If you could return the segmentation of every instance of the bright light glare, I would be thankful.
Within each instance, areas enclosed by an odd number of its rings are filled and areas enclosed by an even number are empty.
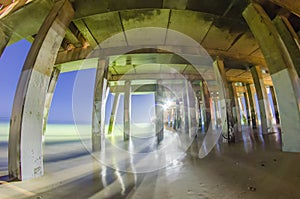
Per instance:
[[[172,103],[172,101],[168,99],[164,104],[163,106],[164,110],[169,109],[167,108],[171,107]]]

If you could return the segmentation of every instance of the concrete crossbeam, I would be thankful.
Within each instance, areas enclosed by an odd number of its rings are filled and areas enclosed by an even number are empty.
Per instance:
[[[221,50],[209,49],[205,49],[208,51],[203,53],[203,50],[196,47],[176,46],[153,46],[149,45],[147,46],[132,46],[120,47],[116,48],[114,47],[101,49],[89,47],[81,48],[76,48],[72,50],[60,52],[58,56],[56,61],[56,65],[60,65],[66,63],[86,59],[99,58],[103,57],[133,53],[168,53],[172,52],[180,55],[184,55],[187,60],[194,60],[195,64],[203,63],[200,58],[207,57],[208,55],[213,56],[218,56],[223,59],[227,59],[236,60],[241,62],[254,64],[257,65],[266,66],[266,63],[264,59],[256,56],[246,55],[242,55],[234,53]],[[200,59],[196,59],[192,56],[198,56]]]

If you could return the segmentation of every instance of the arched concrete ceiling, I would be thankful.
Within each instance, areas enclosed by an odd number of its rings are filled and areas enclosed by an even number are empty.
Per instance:
[[[192,47],[195,42],[180,42],[175,33],[186,35],[203,46],[212,57],[218,56],[224,60],[227,71],[240,70],[245,70],[250,65],[257,65],[266,66],[263,56],[256,42],[244,21],[241,13],[248,4],[248,0],[154,0],[150,1],[130,0],[125,0],[121,1],[117,0],[71,0],[75,11],[75,17],[68,30],[60,51],[58,56],[57,67],[61,67],[65,71],[75,70],[79,68],[67,62],[79,63],[90,53],[92,48],[98,45],[102,48],[106,48],[110,52],[115,47],[132,48],[130,47],[142,44],[151,44],[153,49],[156,46],[169,46],[171,49],[179,43],[187,48]],[[26,1],[18,1],[24,4],[16,6],[9,12],[2,9],[0,15],[1,26],[7,26],[13,33],[10,44],[22,38],[32,41],[53,3],[51,0],[28,0]],[[151,33],[136,28],[149,28],[154,28]],[[114,40],[104,41],[112,36],[115,36]],[[145,50],[141,53],[152,53]],[[189,50],[186,52],[194,52],[194,50]],[[109,54],[107,55],[117,55],[113,53]],[[237,78],[235,75],[231,78]]]

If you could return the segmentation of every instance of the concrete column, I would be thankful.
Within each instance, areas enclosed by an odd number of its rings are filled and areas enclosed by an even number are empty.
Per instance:
[[[54,68],[51,75],[50,80],[47,91],[45,102],[44,110],[43,125],[43,137],[46,131],[48,117],[52,101],[54,92],[56,87],[57,82],[60,72],[60,70],[56,68]]]
[[[297,72],[297,67],[299,67],[292,57],[299,53],[297,50],[293,51],[294,42],[289,43],[288,40],[291,41],[292,36],[288,30],[288,34],[280,34],[287,28],[281,22],[276,19],[273,24],[269,17],[260,5],[252,3],[244,10],[243,14],[252,32],[259,44],[267,62],[276,93],[281,124],[282,134],[283,151],[300,152],[300,109],[300,91],[299,76]],[[291,53],[291,51],[295,52]]]
[[[238,107],[236,106],[238,106],[236,98],[236,92],[234,86],[232,82],[228,82],[228,91],[229,97],[231,100],[232,111],[233,123],[232,131],[235,132],[237,132],[239,127],[239,122],[238,118],[239,116],[238,111]],[[232,143],[233,141],[234,143],[235,139],[233,134]]]
[[[246,106],[247,122],[250,127],[251,115],[251,107],[250,100],[248,92],[244,92],[243,94],[244,96]],[[243,84],[245,91],[248,91],[247,85],[244,83]]]
[[[178,99],[176,101],[175,117],[175,130],[179,129],[181,124],[181,120],[180,109],[180,103]]]
[[[95,152],[100,151],[102,146],[101,146],[105,137],[105,111],[107,95],[107,87],[108,81],[107,83],[108,65],[107,60],[100,59],[98,62],[97,70],[95,79],[94,96],[93,102],[92,133],[92,151]]]
[[[254,106],[255,101],[253,92],[252,92],[250,84],[248,84],[246,85],[247,91],[247,93],[248,95],[250,108],[251,116],[252,127],[255,128],[257,127],[256,120],[257,118],[256,117],[257,115],[255,111],[255,104]]]
[[[116,115],[118,109],[120,97],[120,93],[116,93],[114,97],[114,100],[111,113],[109,125],[108,132],[108,134],[111,134],[113,131],[115,125]]]
[[[300,41],[299,37],[292,26],[287,18],[279,16],[277,16],[273,21],[273,22],[280,37],[284,43],[286,47],[285,49],[289,55],[290,61],[293,63],[290,67],[292,77],[299,80],[300,74],[300,50],[299,45],[300,47]]]
[[[201,80],[199,84],[200,86],[200,93],[201,91],[200,95],[201,99],[200,106],[200,112],[201,110],[200,117],[200,121],[201,129],[203,130],[205,129],[202,129],[202,123],[205,124],[206,118],[205,102],[203,101],[205,100],[204,95],[204,90],[203,83]]]
[[[189,116],[188,99],[188,95],[186,81],[184,84],[184,89],[182,90],[183,94],[182,92],[183,100],[183,124],[184,126],[183,131],[186,133],[188,133],[189,125]]]
[[[210,102],[210,93],[209,93],[207,84],[204,80],[202,83],[203,88],[204,104],[203,108],[205,115],[204,113],[205,117],[205,121],[204,123],[205,131],[207,131],[209,127],[211,120]]]
[[[219,86],[219,98],[221,102],[221,106],[227,107],[226,108],[226,116],[225,121],[228,125],[224,127],[222,132],[224,137],[227,137],[229,142],[235,140],[230,140],[230,138],[233,138],[235,133],[234,124],[236,120],[234,117],[234,112],[235,110],[233,108],[235,103],[234,98],[233,92],[232,87],[233,86],[229,87],[229,84],[227,80],[223,61],[218,58],[217,58],[213,64],[215,75],[217,79]],[[225,105],[223,104],[226,103]]]
[[[238,131],[240,132],[242,131],[241,118],[241,107],[239,105],[237,90],[236,85],[235,87],[234,83],[231,83],[231,85],[233,89],[233,97],[235,98],[233,98],[235,102],[235,106],[234,107],[236,114],[236,119],[237,123],[236,123]]]
[[[129,140],[129,138],[131,135],[131,127],[130,129],[131,123],[131,81],[127,80],[125,82],[124,100],[124,130],[123,134],[124,140]]]
[[[201,121],[200,117],[201,119],[201,113],[200,100],[201,98],[200,93],[201,93],[199,89],[199,85],[198,84],[198,88],[196,96],[196,114],[197,128],[200,129],[201,125],[202,125],[200,119]]]
[[[212,115],[212,129],[214,129],[214,130],[218,127],[217,122],[217,116],[218,118],[217,113],[217,100],[213,98],[211,98]]]
[[[254,66],[251,68],[251,72],[253,79],[255,87],[258,100],[259,107],[260,113],[261,122],[262,132],[265,134],[269,133],[268,132],[268,128],[270,128],[272,126],[271,111],[270,109],[268,97],[265,85],[264,84],[261,68],[258,66]]]
[[[278,109],[278,105],[276,96],[274,86],[270,86],[270,90],[272,97],[273,104],[274,108],[276,124],[279,124],[280,122],[280,118]]]
[[[74,12],[71,4],[67,1],[56,1],[52,9],[42,25],[32,45],[24,65],[17,88],[12,111],[9,139],[9,175],[20,180],[28,179],[40,176],[44,174],[43,163],[42,142],[43,124],[44,108],[47,91],[55,60],[61,43],[65,34],[65,31],[73,16]]]
[[[155,96],[155,101],[156,107],[155,105],[156,122],[156,126],[155,124],[157,139],[157,143],[159,143],[163,140],[164,136],[164,111],[163,106],[164,102],[163,101],[163,88],[162,81],[160,80],[157,81]]]
[[[194,137],[196,135],[197,131],[197,127],[196,112],[196,100],[193,88],[192,87],[191,82],[186,81],[185,83],[186,85],[186,93],[188,105],[188,129],[189,135],[190,137]]]

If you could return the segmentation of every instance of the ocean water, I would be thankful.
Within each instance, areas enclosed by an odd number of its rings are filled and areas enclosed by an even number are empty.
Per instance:
[[[83,138],[83,139],[87,139],[91,134],[91,125],[87,124],[82,124],[78,125],[72,124],[48,124],[47,127],[45,135],[45,140],[49,142],[61,140],[61,141],[68,140],[77,140]],[[9,122],[1,122],[0,125],[0,142],[3,143],[8,142],[9,132]]]
[[[91,139],[92,128],[91,124],[81,124],[61,123],[57,124],[53,123],[48,123],[47,126],[44,138],[44,141],[49,142],[80,140],[86,141]],[[150,137],[155,136],[155,128],[154,124],[148,123],[139,123],[131,125],[132,136],[140,137],[141,138],[146,137]],[[8,142],[9,132],[9,122],[0,122],[0,141],[1,145]],[[123,124],[115,124],[113,135],[118,137],[123,135]],[[105,127],[105,132],[107,135],[108,129],[108,124]]]
[[[64,123],[56,124],[51,123],[47,124],[47,128],[45,134],[43,138],[43,144],[44,162],[53,162],[82,156],[90,153],[92,149],[92,128],[91,124],[62,124]],[[8,151],[9,129],[9,122],[0,122],[0,172],[3,172],[7,170],[8,160]],[[155,137],[154,124],[146,123],[141,123],[139,124],[132,124],[131,127],[132,137],[139,143],[143,143],[145,139],[154,139]],[[108,145],[112,145],[118,148],[126,150],[128,149],[128,144],[124,144],[123,137],[123,124],[116,124],[112,135],[107,135],[108,129],[108,125],[105,126],[106,136],[106,141]],[[137,146],[135,150],[140,150]]]

